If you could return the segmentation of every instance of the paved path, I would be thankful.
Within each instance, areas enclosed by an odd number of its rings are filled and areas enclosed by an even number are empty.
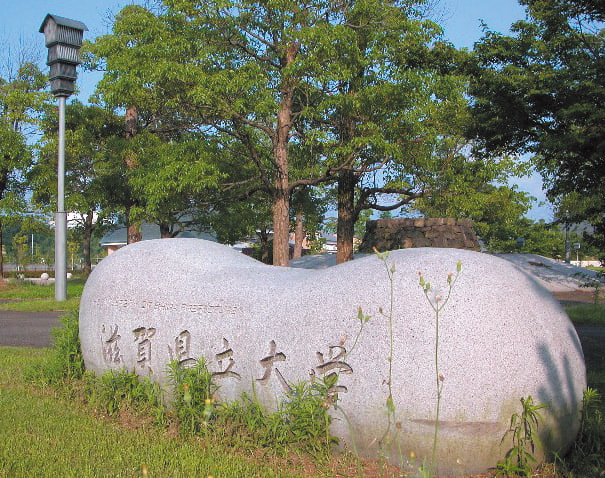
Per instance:
[[[29,313],[0,310],[0,346],[22,346],[45,347],[49,346],[51,342],[51,329],[59,325],[59,318],[65,312],[45,312]]]

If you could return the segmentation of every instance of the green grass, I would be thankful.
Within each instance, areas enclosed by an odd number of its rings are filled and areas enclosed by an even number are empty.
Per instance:
[[[59,311],[67,310],[77,306],[84,287],[84,280],[80,279],[72,279],[67,282],[67,301],[54,301],[55,291],[54,285],[44,285],[34,284],[22,281],[10,281],[0,284],[0,300],[8,300],[11,301],[0,305],[0,310],[8,310],[24,312],[36,312]]]
[[[78,400],[68,400],[53,389],[41,389],[24,385],[23,370],[44,357],[47,351],[37,349],[0,347],[0,477],[60,476],[65,477],[141,477],[144,466],[149,477],[274,477],[305,476],[304,472],[271,465],[270,461],[251,460],[236,451],[217,446],[209,441],[172,435],[161,429],[148,425],[125,427],[112,420],[100,419]]]
[[[573,323],[577,325],[598,325],[605,326],[605,305],[603,304],[598,305],[594,304],[584,304],[580,305],[572,306],[564,308],[566,311]]]

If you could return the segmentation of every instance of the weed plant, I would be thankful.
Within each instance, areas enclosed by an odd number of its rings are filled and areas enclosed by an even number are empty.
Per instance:
[[[522,409],[521,413],[514,413],[511,418],[509,429],[501,440],[504,441],[509,434],[512,438],[512,447],[507,453],[503,461],[497,464],[497,476],[532,476],[532,472],[533,466],[536,462],[534,455],[536,449],[542,449],[542,445],[538,433],[539,423],[543,421],[543,418],[539,411],[547,406],[543,404],[534,405],[531,395],[526,398],[521,398]]]
[[[205,433],[214,410],[214,396],[218,388],[213,382],[210,372],[207,370],[204,359],[200,358],[193,367],[187,367],[175,360],[171,361],[168,367],[168,374],[173,390],[173,405],[175,414],[180,426],[181,431],[192,435]]]
[[[109,370],[97,378],[92,374],[87,373],[84,380],[90,402],[101,412],[109,416],[114,416],[122,410],[131,410],[141,414],[145,413],[153,416],[155,421],[161,423],[165,422],[166,409],[163,402],[161,389],[158,384],[145,377],[140,377],[134,372],[123,370]]]
[[[388,310],[385,312],[383,308],[379,308],[379,313],[388,320],[389,332],[388,378],[386,383],[388,388],[388,394],[386,402],[387,422],[387,426],[384,433],[379,442],[379,451],[381,463],[381,470],[383,464],[386,460],[386,450],[390,449],[391,433],[392,428],[399,429],[392,392],[392,372],[394,352],[393,327],[394,294],[394,277],[396,270],[396,266],[394,262],[389,260],[389,251],[381,253],[374,247],[374,251],[378,258],[383,264],[387,275],[389,287],[389,295]],[[403,462],[403,455],[400,442],[397,438],[397,431],[394,437],[397,444],[401,462]]]
[[[437,447],[439,427],[440,407],[444,380],[444,376],[440,373],[439,360],[439,345],[440,341],[439,330],[440,313],[447,304],[451,296],[452,292],[461,272],[462,266],[461,261],[458,261],[456,274],[450,273],[447,278],[447,293],[444,298],[438,290],[433,292],[430,283],[425,281],[423,275],[419,271],[419,284],[422,289],[427,300],[435,314],[435,330],[434,353],[436,396],[436,406],[434,432],[433,446],[431,462],[428,471],[431,476],[437,468]],[[426,468],[426,463],[422,468]]]
[[[268,446],[284,450],[295,445],[297,449],[319,456],[328,452],[330,445],[336,440],[328,433],[331,418],[327,410],[329,403],[329,387],[323,381],[295,384],[291,385],[291,391],[275,412],[271,413],[266,412],[257,400],[244,394],[241,401],[230,403],[217,403],[215,397],[218,389],[206,367],[204,360],[200,358],[193,367],[184,367],[174,360],[168,365],[173,397],[172,409],[180,431],[185,435],[212,436],[230,440],[237,436],[238,445],[261,446]]]
[[[561,467],[564,475],[570,478],[576,477],[595,478],[605,476],[605,422],[603,418],[601,394],[596,390],[589,388],[584,391],[582,407],[582,415],[579,433],[568,455],[562,460],[557,460]]]
[[[36,363],[27,369],[25,373],[25,379],[47,385],[63,383],[81,379],[85,369],[83,356],[80,345],[78,313],[77,309],[70,309],[60,320],[62,326],[52,329],[52,346],[42,361]]]
[[[287,430],[286,444],[295,444],[304,450],[316,456],[328,452],[331,444],[338,442],[336,438],[330,435],[329,428],[331,417],[327,410],[331,404],[333,398],[330,392],[329,382],[315,381],[311,383],[302,382],[293,386],[287,400],[282,404],[280,412]]]

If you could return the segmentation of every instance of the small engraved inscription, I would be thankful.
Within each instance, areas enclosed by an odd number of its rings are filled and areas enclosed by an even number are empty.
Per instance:
[[[103,358],[105,362],[118,364],[122,363],[122,357],[119,344],[121,337],[118,333],[118,326],[117,324],[111,327],[102,326],[101,334],[102,344]]]
[[[220,371],[212,373],[212,377],[217,379],[230,378],[234,378],[241,381],[241,375],[231,370],[236,362],[233,358],[233,351],[230,347],[227,339],[223,338],[223,351],[215,355]],[[229,359],[225,369],[223,371],[223,360]]]
[[[134,341],[138,343],[137,356],[137,362],[143,369],[146,365],[151,373],[151,368],[147,365],[151,361],[152,347],[151,339],[156,333],[156,328],[150,328],[140,327],[133,330],[133,333],[135,337]]]
[[[179,335],[175,337],[174,346],[174,351],[169,345],[168,347],[169,353],[172,360],[176,360],[180,366],[193,366],[195,363],[195,359],[190,356],[191,333],[187,330],[183,330]]]
[[[288,394],[293,389],[289,386],[279,370],[274,365],[274,363],[280,361],[282,362],[286,360],[286,355],[281,352],[276,353],[277,347],[275,341],[271,339],[270,344],[270,348],[269,355],[262,359],[260,363],[265,370],[263,376],[259,379],[255,379],[263,385],[267,385],[267,384],[274,369],[279,381],[284,389]]]
[[[345,358],[346,350],[344,346],[338,345],[336,346],[329,346],[329,360],[325,361],[324,355],[320,352],[316,352],[316,356],[320,364],[314,369],[324,376],[324,380],[335,383],[333,384],[328,391],[330,397],[336,397],[338,393],[345,393],[349,390],[344,386],[335,384],[340,373],[347,374],[353,373],[352,367],[342,360],[340,360]],[[312,371],[312,376],[314,376],[314,371]],[[328,372],[330,372],[328,375],[324,375]]]
[[[228,305],[210,304],[174,303],[169,303],[151,300],[145,300],[138,302],[128,298],[122,298],[118,299],[95,299],[93,303],[100,307],[104,307],[108,306],[121,309],[141,309],[149,311],[185,313],[190,313],[198,315],[209,315],[213,314],[224,315],[237,315],[240,311],[240,307]]]

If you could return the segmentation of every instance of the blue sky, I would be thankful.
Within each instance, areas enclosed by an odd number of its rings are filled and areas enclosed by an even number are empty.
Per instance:
[[[81,21],[89,27],[84,38],[91,40],[96,36],[110,31],[109,17],[112,12],[117,13],[124,6],[130,3],[142,3],[125,0],[52,0],[33,0],[11,1],[5,0],[2,9],[2,22],[0,26],[0,46],[3,40],[14,46],[20,41],[33,45],[39,46],[41,56],[46,54],[43,35],[37,32],[47,13],[51,13]],[[525,17],[524,9],[514,0],[441,0],[437,7],[439,22],[444,29],[446,38],[457,46],[472,49],[474,42],[482,37],[481,21],[485,22],[490,29],[506,33],[513,22]],[[92,93],[99,76],[79,70],[78,85],[81,91],[77,98],[85,103]],[[520,189],[529,192],[541,201],[545,200],[539,176],[535,175],[530,178],[522,178],[515,182],[519,185]],[[536,206],[529,212],[529,217],[536,220],[541,218],[552,219],[550,208]]]

